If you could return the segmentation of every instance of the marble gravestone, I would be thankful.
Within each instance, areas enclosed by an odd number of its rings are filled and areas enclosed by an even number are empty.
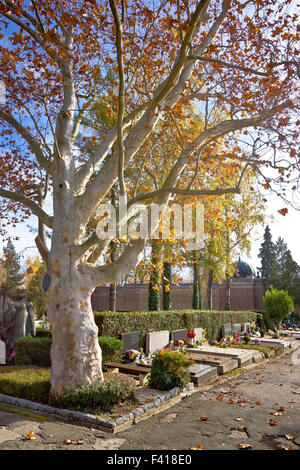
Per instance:
[[[230,323],[226,323],[228,324],[223,324],[222,327],[222,337],[225,338],[228,336],[232,336],[233,335],[233,331],[232,324]]]
[[[133,331],[135,332],[130,332],[122,333],[121,336],[121,340],[125,341],[124,342],[123,352],[124,352],[131,349],[138,350],[139,348],[139,331]]]
[[[187,341],[188,337],[188,330],[186,329],[178,329],[180,330],[176,330],[172,331],[171,336],[171,340],[173,340],[175,342],[180,340],[184,340]]]
[[[6,347],[5,343],[1,340],[0,341],[0,364],[6,364]]]
[[[233,324],[232,328],[233,332],[233,335],[236,336],[237,334],[241,334],[242,329],[241,324]]]
[[[195,335],[194,341],[197,341],[203,339],[203,328],[194,328],[194,332],[196,336]]]
[[[246,332],[250,333],[251,332],[250,323],[242,323],[242,332]]]
[[[169,344],[169,339],[170,335],[169,330],[162,330],[164,331],[151,332],[146,334],[146,345],[145,354],[154,353],[157,351],[159,351],[165,347]]]

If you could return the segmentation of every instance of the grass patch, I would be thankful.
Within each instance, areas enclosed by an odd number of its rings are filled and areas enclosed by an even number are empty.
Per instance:
[[[51,405],[56,407],[82,411],[104,417],[103,412],[106,417],[112,416],[110,419],[114,419],[114,415],[120,416],[127,413],[136,407],[136,402],[133,397],[133,392],[137,384],[136,380],[123,374],[112,374],[104,373],[105,381],[96,383],[89,386],[81,387],[69,393],[62,396],[58,403],[51,403]],[[45,404],[49,402],[50,380],[50,369],[33,366],[10,366],[0,368],[0,393]],[[35,415],[29,412],[21,412],[24,414],[35,419]]]
[[[228,377],[232,377],[239,374],[243,372],[243,369],[241,368],[237,368],[225,374],[227,378]]]
[[[0,369],[0,392],[4,394],[39,402],[42,403],[47,403],[50,389],[50,368],[18,366],[12,366],[10,367],[5,367]]]
[[[17,409],[2,405],[0,405],[0,410],[3,411],[10,412],[37,420],[44,421],[49,421],[51,420],[47,417],[39,415],[29,412],[23,410]]]

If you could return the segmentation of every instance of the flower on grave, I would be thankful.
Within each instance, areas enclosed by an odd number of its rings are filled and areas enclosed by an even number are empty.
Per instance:
[[[129,362],[133,361],[136,357],[138,357],[140,353],[139,352],[139,351],[131,349],[132,350],[126,350],[125,353],[125,360]]]
[[[159,352],[159,355],[162,356],[164,355],[164,351],[162,348]]]
[[[191,339],[195,338],[196,334],[194,330],[195,329],[190,330],[192,331],[188,330],[188,338],[193,338]]]
[[[185,341],[184,340],[180,340],[178,341],[179,347],[182,347],[185,343]]]

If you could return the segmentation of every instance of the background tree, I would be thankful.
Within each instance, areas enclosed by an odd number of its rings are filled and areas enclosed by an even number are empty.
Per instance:
[[[270,319],[274,321],[277,327],[279,327],[282,320],[288,317],[294,310],[294,305],[292,297],[288,295],[288,291],[276,289],[272,285],[271,288],[265,292],[263,299],[266,310],[268,312]]]
[[[26,261],[26,263],[25,261],[27,267],[24,274],[25,276],[24,282],[26,290],[32,278],[36,273],[41,266],[42,264],[42,260],[37,256],[33,261],[29,256]]]
[[[276,258],[275,253],[275,249],[270,229],[268,224],[265,229],[263,241],[260,248],[258,256],[261,260],[261,266],[259,269],[260,274],[263,279],[264,290],[267,290],[270,286],[271,281],[273,278]]]
[[[23,283],[24,285],[24,279],[23,275],[21,271],[20,260],[20,255],[18,255],[12,242],[10,240],[6,246],[3,250],[4,256],[4,266],[6,270],[6,278],[5,282],[1,285],[1,292],[3,296],[3,307],[7,298],[13,300],[19,300],[20,294],[24,293]]]
[[[77,386],[102,380],[101,354],[90,299],[96,285],[111,284],[124,277],[141,259],[146,240],[128,240],[114,263],[100,264],[111,240],[100,241],[86,230],[100,203],[108,197],[111,187],[118,183],[119,191],[133,211],[138,211],[138,203],[150,201],[167,204],[174,195],[197,196],[217,196],[229,193],[239,193],[245,166],[251,164],[259,173],[262,183],[269,186],[279,183],[283,189],[299,168],[297,153],[298,130],[294,112],[299,103],[294,86],[299,75],[296,25],[297,15],[288,13],[288,1],[224,0],[174,1],[103,1],[47,0],[30,2],[0,0],[1,26],[6,35],[1,44],[1,78],[6,86],[6,104],[0,107],[1,140],[0,191],[4,229],[33,213],[39,219],[39,231],[36,242],[47,269],[47,277],[44,283],[53,338],[51,353],[51,397],[55,398]],[[175,153],[157,154],[156,175],[160,176],[156,190],[144,189],[134,196],[127,190],[125,170],[134,164],[145,174],[140,158],[145,157],[161,133],[155,131],[159,125],[169,139],[173,136]],[[84,114],[96,103],[105,99],[108,113],[117,117],[108,133],[95,137],[95,146],[83,153],[82,140],[93,132],[92,127],[81,133]],[[182,134],[179,119],[183,105],[203,114],[205,125],[197,136]],[[211,187],[209,176],[215,165],[224,168],[218,185]],[[45,212],[45,194],[53,197],[53,214]],[[235,161],[236,179],[234,186],[227,185],[227,177],[232,168]],[[47,247],[44,238],[44,226],[52,229],[51,248]],[[221,137],[228,150],[218,154],[218,141]],[[275,172],[272,182],[265,171],[270,165]],[[286,154],[286,163],[282,162],[278,149]],[[199,171],[208,175],[204,181],[198,178]],[[89,250],[96,245],[97,249],[89,258]],[[272,156],[264,151],[272,147]]]
[[[45,300],[42,289],[42,280],[46,273],[47,273],[47,269],[45,263],[41,263],[40,267],[38,269],[32,277],[28,285],[26,290],[28,295],[28,300],[33,303],[35,316],[37,319],[41,319],[47,312],[48,306],[47,302]]]

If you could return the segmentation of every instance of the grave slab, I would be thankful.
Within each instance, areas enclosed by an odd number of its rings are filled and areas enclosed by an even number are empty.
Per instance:
[[[204,346],[199,348],[193,348],[189,349],[189,352],[194,352],[200,355],[211,355],[220,356],[231,357],[238,360],[238,367],[240,367],[247,364],[252,363],[252,353],[247,350],[231,348],[220,348],[216,346]]]
[[[270,347],[274,347],[278,346],[283,349],[289,347],[289,341],[285,340],[276,339],[268,338],[251,338],[251,344],[255,343],[258,339],[259,343],[257,344],[261,344],[263,346]]]
[[[194,384],[194,385],[199,386],[200,384],[205,382],[212,378],[213,378],[217,376],[217,369],[218,368],[209,366],[210,365],[200,364],[201,367],[196,374],[191,374],[191,379]]]
[[[187,341],[188,337],[188,330],[186,329],[178,329],[180,330],[176,330],[172,331],[171,336],[171,340],[176,341],[183,340]]]
[[[129,332],[123,333],[121,335],[121,340],[125,341],[124,342],[124,346],[123,351],[124,352],[127,350],[133,349],[138,350],[139,348],[139,332],[137,331],[133,332]]]
[[[198,365],[196,364],[199,363],[204,364],[209,366],[216,367],[219,375],[225,374],[238,367],[238,360],[230,357],[225,357],[213,355],[202,355],[200,356],[196,353],[187,353],[187,357],[197,362],[190,367],[195,369],[192,370],[197,370]]]
[[[6,364],[6,348],[5,344],[1,339],[0,341],[0,364]]]
[[[170,338],[169,330],[162,330],[164,331],[153,332],[147,333],[146,336],[146,351],[145,349],[146,354],[153,353],[160,350],[165,347],[169,344],[169,336]]]

